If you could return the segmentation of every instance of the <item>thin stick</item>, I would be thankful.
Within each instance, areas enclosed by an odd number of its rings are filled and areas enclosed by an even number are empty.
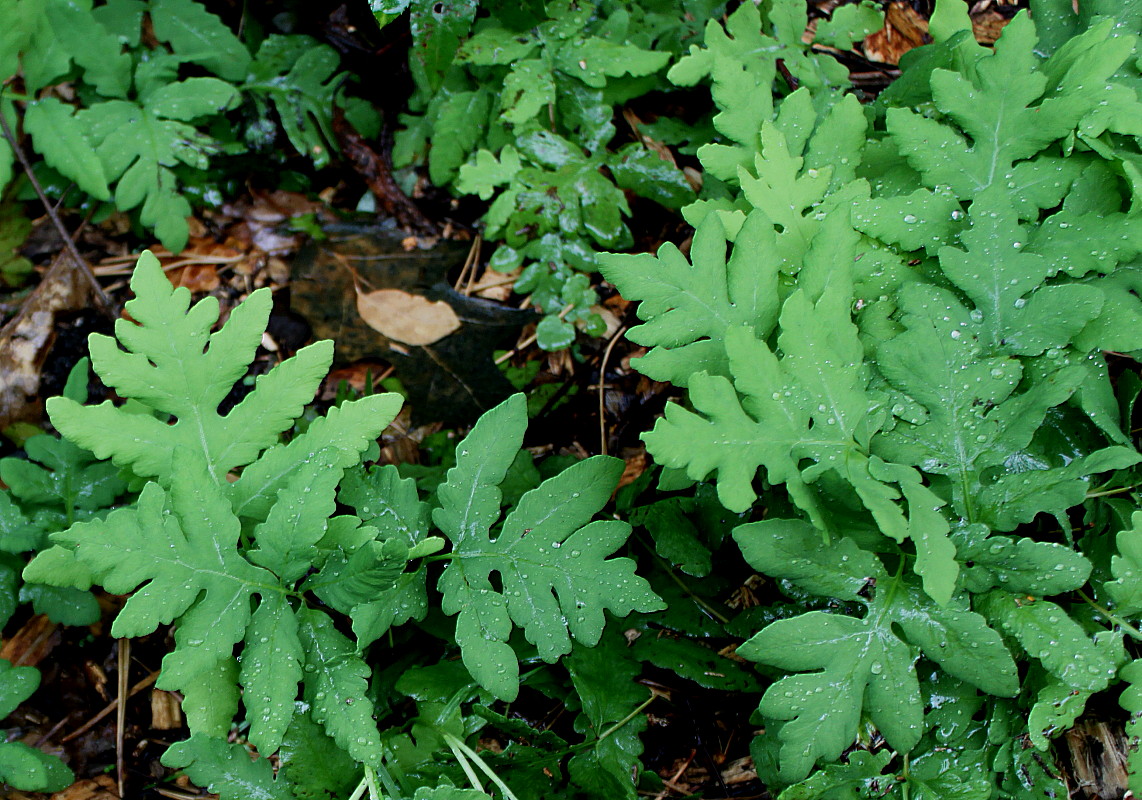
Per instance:
[[[120,701],[116,698],[86,723],[76,730],[61,739],[61,744],[70,741],[84,734],[117,708]],[[159,674],[157,671],[138,682],[132,687],[127,695],[128,699],[155,682]]]
[[[468,291],[474,290],[483,291],[501,286],[513,284],[518,280],[518,276],[508,277],[495,281],[476,286],[477,285],[471,285],[468,287]]]
[[[493,362],[497,365],[503,363],[532,344],[537,340],[537,334],[532,334],[518,343],[515,348],[503,354]],[[568,304],[559,313],[558,318],[562,320],[575,306],[574,304]]]
[[[697,750],[692,748],[690,755],[676,772],[670,779],[664,781],[664,789],[656,796],[655,800],[665,800],[668,790],[672,790],[677,791],[684,795],[689,793],[680,788],[676,783],[689,767],[695,757]]]
[[[626,329],[625,325],[620,327],[612,337],[604,352],[599,372],[598,389],[598,411],[600,435],[600,454],[606,455],[608,451],[605,421],[605,371],[613,348]]]
[[[38,747],[49,740],[64,726],[74,713],[74,711],[70,711],[62,718],[50,729],[36,740],[33,746]]]
[[[197,794],[193,794],[165,788],[155,788],[154,791],[163,796],[177,800],[203,800],[211,795]]]
[[[42,205],[63,240],[64,246],[72,257],[74,267],[81,272],[90,285],[98,305],[104,310],[110,309],[111,305],[91,270],[90,266],[79,252],[71,235],[63,224],[35,175],[32,167],[22,147],[17,140],[4,115],[0,112],[0,130],[20,162]]]
[[[119,798],[125,797],[124,749],[126,702],[129,690],[128,683],[128,674],[130,666],[130,640],[126,638],[119,638],[117,644],[118,667],[117,671],[118,699],[116,726],[116,764]]]
[[[467,254],[461,270],[453,286],[454,290],[458,291],[465,281],[467,277],[468,272],[472,265],[474,258],[476,243],[475,239]]]
[[[474,240],[473,248],[474,256],[472,263],[472,267],[464,293],[465,296],[470,296],[474,285],[476,281],[480,260],[482,240],[482,235],[478,233]]]

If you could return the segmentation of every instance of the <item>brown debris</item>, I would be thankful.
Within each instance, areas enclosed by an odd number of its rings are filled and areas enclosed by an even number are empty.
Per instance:
[[[60,642],[61,638],[57,624],[49,620],[46,615],[38,614],[29,619],[13,637],[5,642],[0,651],[0,658],[7,660],[15,666],[35,666],[42,662]]]
[[[913,9],[910,4],[901,0],[896,0],[887,7],[884,28],[871,34],[864,39],[862,46],[863,54],[870,60],[894,65],[898,64],[901,56],[910,50],[931,42],[928,32],[928,22]]]
[[[66,789],[51,795],[51,800],[119,800],[119,796],[115,790],[115,781],[110,775],[100,775],[94,778],[81,780]]]
[[[37,287],[28,297],[19,311],[0,331],[0,430],[20,421],[39,421],[43,415],[40,393],[41,369],[55,341],[57,318],[62,313],[92,308],[95,302],[90,283],[73,265],[71,257],[66,253],[61,253],[54,260]]]
[[[1120,726],[1089,719],[1081,719],[1072,729],[1066,732],[1064,739],[1071,766],[1069,774],[1076,785],[1071,796],[1093,800],[1123,797],[1128,787],[1127,760],[1128,743]]]
[[[150,697],[151,719],[151,727],[156,730],[172,730],[181,728],[183,723],[180,701],[177,695],[167,691],[156,689],[152,689]]]
[[[333,128],[343,155],[365,181],[374,195],[380,208],[387,216],[394,217],[403,227],[429,234],[436,233],[436,227],[403,192],[393,179],[391,159],[383,147],[380,153],[373,149],[345,118],[342,109],[334,107]]]
[[[624,469],[620,477],[617,490],[632,483],[640,477],[650,465],[650,461],[644,445],[629,452],[623,452],[624,464]]]

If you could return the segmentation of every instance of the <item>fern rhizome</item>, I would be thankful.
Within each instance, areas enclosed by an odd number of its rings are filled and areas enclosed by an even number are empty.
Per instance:
[[[330,367],[332,342],[317,342],[260,377],[252,391],[224,417],[217,410],[235,382],[244,376],[264,332],[272,301],[267,289],[254,292],[213,335],[219,307],[212,297],[191,306],[189,291],[172,287],[153,256],[144,254],[134,274],[127,318],[116,323],[116,338],[92,335],[93,369],[127,404],[86,406],[62,396],[49,402],[49,415],[62,435],[145,482],[136,504],[51,535],[53,546],[36,557],[24,572],[26,580],[84,590],[94,583],[113,593],[132,593],[111,627],[115,637],[143,636],[173,622],[175,647],[164,659],[158,687],[181,692],[192,739],[167,752],[172,765],[208,762],[213,768],[233,757],[223,741],[235,719],[248,723],[247,738],[264,757],[276,753],[290,737],[327,736],[372,774],[384,770],[383,749],[367,686],[371,671],[361,653],[393,626],[423,617],[428,609],[426,560],[445,546],[445,539],[432,534],[429,508],[391,465],[364,470],[357,466],[402,406],[399,394],[381,394],[343,403],[284,443],[280,435],[291,429]],[[625,542],[631,528],[621,521],[590,521],[613,493],[623,462],[602,456],[582,461],[523,495],[503,520],[500,485],[519,453],[526,422],[524,398],[518,394],[486,414],[460,444],[431,520],[452,546],[437,582],[444,614],[456,615],[455,640],[472,679],[500,700],[513,700],[519,689],[518,655],[506,642],[515,627],[547,662],[571,652],[573,641],[594,646],[604,629],[604,615],[656,610],[663,605],[627,558],[607,558]],[[339,630],[338,616],[352,629],[355,640]],[[338,501],[357,513],[338,514]]]

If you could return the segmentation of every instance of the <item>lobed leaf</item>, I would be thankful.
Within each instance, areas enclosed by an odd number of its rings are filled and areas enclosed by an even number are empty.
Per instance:
[[[228,743],[223,739],[193,733],[190,739],[173,744],[161,757],[161,763],[166,766],[181,769],[198,785],[218,794],[222,800],[292,800],[293,796],[284,781],[275,780],[273,766],[267,758],[251,760],[243,745]]]
[[[524,495],[504,521],[496,539],[491,538],[492,526],[499,519],[501,494],[498,488],[518,451],[526,421],[524,397],[517,394],[483,416],[457,449],[457,463],[437,493],[442,506],[433,513],[435,523],[453,543],[453,555],[437,584],[443,594],[442,608],[446,614],[458,614],[456,636],[465,665],[480,684],[505,700],[518,693],[518,664],[513,650],[505,643],[514,624],[520,627],[545,660],[552,661],[571,651],[571,636],[590,647],[598,641],[604,625],[604,609],[622,617],[633,610],[650,611],[663,607],[644,579],[635,575],[633,560],[605,558],[625,542],[631,529],[624,522],[588,522],[609,498],[623,466],[619,460],[595,457],[574,465]],[[498,573],[503,588],[499,591],[491,582],[491,573]]]
[[[322,725],[338,745],[358,761],[376,767],[382,756],[382,745],[373,716],[373,705],[366,693],[371,670],[360,658],[350,640],[337,631],[331,619],[319,610],[303,608],[297,612],[299,632],[305,655],[305,683],[304,698],[311,708],[314,721]]]
[[[186,289],[172,287],[153,255],[143,255],[131,283],[137,297],[126,304],[133,321],[122,319],[116,322],[116,334],[126,352],[112,338],[94,334],[91,339],[92,359],[97,373],[123,396],[131,397],[156,411],[176,416],[173,427],[147,415],[114,407],[109,401],[97,406],[82,406],[66,398],[53,398],[48,404],[53,423],[69,439],[120,466],[130,466],[139,476],[156,476],[163,484],[171,481],[174,453],[179,446],[206,460],[212,481],[220,485],[229,469],[249,463],[298,417],[327,370],[332,356],[330,343],[319,343],[304,349],[276,369],[259,378],[254,390],[225,417],[216,409],[250,364],[269,315],[269,293],[257,292],[235,309],[226,325],[217,333],[207,335],[219,312],[216,299],[207,298],[188,309],[190,294]]]
[[[764,716],[787,721],[781,728],[780,775],[789,783],[805,779],[816,760],[833,761],[855,740],[863,710],[894,749],[909,751],[920,738],[923,710],[911,643],[952,675],[995,695],[1012,696],[1018,692],[1017,668],[998,636],[980,615],[951,605],[942,609],[904,579],[888,575],[876,557],[855,549],[851,543],[824,544],[819,532],[803,522],[773,520],[739,526],[734,535],[753,566],[774,577],[787,579],[815,594],[839,588],[869,608],[864,619],[818,611],[772,623],[737,649],[738,655],[796,673],[779,680],[767,690],[758,709]],[[789,560],[790,551],[803,555]]]
[[[712,375],[729,375],[723,340],[730,328],[749,325],[759,337],[766,337],[773,328],[779,308],[778,283],[779,262],[768,256],[775,248],[775,236],[772,225],[764,215],[755,211],[744,223],[728,260],[726,256],[727,240],[720,220],[710,215],[697,228],[688,261],[673,244],[664,244],[656,256],[603,254],[599,260],[600,271],[628,299],[640,301],[637,312],[644,323],[629,330],[631,340],[654,349],[636,362],[639,371],[653,378],[686,387],[694,373],[704,371]]]

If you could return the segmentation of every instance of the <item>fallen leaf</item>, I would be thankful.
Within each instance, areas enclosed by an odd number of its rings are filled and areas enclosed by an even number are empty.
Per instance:
[[[40,417],[42,399],[40,395],[41,369],[55,340],[57,316],[63,312],[86,308],[92,303],[90,289],[66,253],[57,257],[36,288],[26,299],[20,311],[0,331],[0,372],[5,378],[0,384],[0,430],[20,420],[35,420]]]
[[[522,268],[506,273],[497,272],[491,269],[485,270],[477,281],[465,288],[465,294],[472,295],[489,300],[504,302],[510,298],[514,290],[514,282],[522,272]]]
[[[406,252],[400,242],[407,235],[392,225],[343,223],[325,228],[328,239],[305,246],[291,265],[291,310],[310,323],[314,337],[335,339],[340,364],[366,359],[382,359],[395,368],[395,374],[409,393],[415,423],[444,421],[453,425],[470,425],[480,413],[498,404],[515,390],[494,362],[495,352],[509,346],[522,326],[536,317],[534,313],[456,292],[445,280],[470,251],[469,243],[440,239],[432,249]],[[359,290],[394,289],[448,302],[463,324],[454,333],[431,345],[411,346],[377,334],[357,310]]]
[[[974,37],[979,44],[992,45],[998,39],[1009,20],[1006,16],[994,9],[986,9],[980,13],[971,15],[971,21]]]
[[[871,34],[865,38],[861,46],[865,57],[873,61],[896,65],[903,54],[930,41],[927,21],[906,2],[898,0],[887,7],[884,28]]]
[[[193,264],[168,271],[167,275],[173,285],[177,287],[185,287],[193,293],[207,293],[219,288],[221,282],[217,273],[217,269],[214,265]]]
[[[118,800],[119,796],[116,790],[115,780],[109,775],[100,775],[94,778],[80,780],[66,789],[51,795],[51,800]]]
[[[431,301],[422,296],[397,289],[382,289],[370,292],[363,292],[357,288],[357,308],[363,320],[371,327],[390,339],[409,345],[430,345],[458,330],[461,323],[456,313],[448,303],[441,301]]]
[[[625,465],[618,484],[617,489],[620,489],[632,483],[640,477],[650,464],[649,459],[644,446],[624,456]]]

